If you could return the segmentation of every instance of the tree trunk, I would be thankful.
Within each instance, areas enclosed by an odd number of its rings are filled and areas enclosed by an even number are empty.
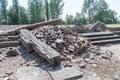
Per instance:
[[[49,9],[48,0],[45,0],[45,2],[46,14],[47,22],[49,19]]]

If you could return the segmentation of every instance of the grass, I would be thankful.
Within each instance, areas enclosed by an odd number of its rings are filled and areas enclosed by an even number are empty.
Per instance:
[[[120,27],[120,24],[106,24],[107,27]]]

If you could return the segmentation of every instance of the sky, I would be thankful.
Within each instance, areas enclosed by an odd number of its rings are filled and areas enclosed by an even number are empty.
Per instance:
[[[63,14],[61,15],[62,19],[63,17],[64,19],[67,14],[69,15],[71,15],[75,16],[76,12],[81,12],[82,7],[84,0],[63,0],[64,4]],[[111,9],[116,11],[118,15],[116,16],[120,16],[120,0],[105,0],[108,4],[110,9]],[[29,0],[19,0],[19,3],[20,5],[25,7],[26,9],[28,7],[27,2]],[[8,0],[8,5],[9,7],[12,3],[12,0]]]

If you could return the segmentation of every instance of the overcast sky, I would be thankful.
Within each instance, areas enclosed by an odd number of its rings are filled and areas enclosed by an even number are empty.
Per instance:
[[[77,11],[78,12],[81,12],[81,10],[84,0],[63,0],[65,4],[64,5],[63,13],[62,18],[63,18],[68,14],[75,15]],[[120,14],[120,0],[105,0],[108,4],[110,9],[115,10],[118,14],[119,16]],[[29,0],[19,0],[19,3],[20,5],[25,7],[26,9],[27,7],[27,1]],[[8,5],[10,6],[12,4],[12,0],[8,0]]]

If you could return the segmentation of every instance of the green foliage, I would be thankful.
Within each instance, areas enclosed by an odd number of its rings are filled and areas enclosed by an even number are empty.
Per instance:
[[[13,0],[13,5],[14,13],[13,11],[14,18],[14,22],[15,24],[19,24],[19,1],[17,0]]]
[[[47,22],[49,19],[49,5],[48,0],[45,0],[45,11]]]
[[[20,6],[19,8],[20,16],[19,15],[20,19],[20,24],[27,24],[28,23],[28,19],[27,12],[25,8]]]
[[[21,24],[34,23],[44,21],[46,20],[59,18],[63,11],[63,7],[64,5],[63,0],[28,0],[28,6],[27,10],[23,7],[19,6],[19,1],[17,0],[12,0],[12,3],[13,5],[9,7],[8,11],[7,8],[7,0],[0,0],[0,24]],[[93,23],[97,21],[101,21],[108,24],[109,23],[116,23],[120,22],[120,17],[119,19],[116,17],[117,13],[113,10],[109,9],[109,7],[105,0],[84,0],[84,3],[82,9],[82,13],[76,13],[76,15],[75,17],[71,15],[67,15],[65,21],[61,23],[66,24],[81,24],[79,23],[86,24],[87,22],[92,23]]]
[[[70,15],[66,15],[66,16],[65,24],[69,25],[67,24],[71,25],[69,24],[74,24],[74,16]]]
[[[90,23],[91,23],[91,19],[94,13],[94,10],[96,3],[97,0],[84,0],[83,7],[82,8],[82,12],[87,15],[88,21]]]
[[[0,23],[5,24],[7,23],[7,0],[0,0]]]
[[[28,3],[29,8],[28,6],[28,8],[30,20],[30,23],[34,23],[44,21],[45,19],[45,14],[44,16],[45,13],[43,4],[43,0],[29,0]]]
[[[13,5],[11,6],[10,7],[8,11],[8,24],[13,24],[14,25],[19,24],[19,1],[17,0],[12,0],[13,2],[12,1]]]
[[[64,4],[62,0],[50,0],[49,6],[50,8],[49,14],[50,12],[50,18],[53,19],[59,18],[62,13]]]
[[[79,23],[86,24],[87,22],[85,16],[83,13],[79,14],[81,13],[76,13],[75,19],[74,23],[75,21],[75,24],[81,24]]]
[[[109,8],[108,4],[104,1],[106,0],[99,0],[97,3],[96,7],[95,5],[95,14],[93,16],[94,22],[99,20],[100,21],[104,22],[105,23],[117,23],[117,18],[116,17],[117,13],[114,11],[110,9]]]

